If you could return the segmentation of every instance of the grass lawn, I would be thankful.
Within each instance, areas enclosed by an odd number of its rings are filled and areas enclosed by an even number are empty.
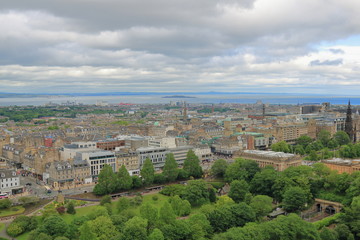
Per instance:
[[[0,217],[10,216],[20,214],[24,212],[25,210],[25,208],[21,206],[15,206],[8,209],[5,209],[0,211]]]
[[[30,233],[31,232],[27,232],[25,233],[20,235],[15,238],[18,240],[26,240],[28,237]]]
[[[4,223],[0,223],[0,231],[3,231],[4,227],[5,229],[5,224]]]
[[[158,193],[154,194],[150,194],[143,196],[143,203],[141,204],[149,203],[158,209],[160,209],[162,205],[163,205],[165,201],[168,201],[169,197]],[[88,214],[98,207],[97,206],[97,205],[93,206],[89,206],[81,208],[77,208],[76,210],[76,214],[75,215],[65,214],[62,216],[63,218],[68,224],[72,222],[72,220],[76,217],[84,216]],[[140,206],[133,206],[129,208],[134,211],[136,215],[140,215]],[[116,205],[116,201],[112,201],[112,209],[114,214],[118,213],[117,212]],[[158,200],[153,200],[153,196],[157,196]],[[199,208],[195,208],[193,212],[197,212]]]

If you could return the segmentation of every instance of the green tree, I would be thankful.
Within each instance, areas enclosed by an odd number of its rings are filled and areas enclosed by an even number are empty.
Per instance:
[[[109,165],[104,165],[104,166],[101,170],[98,177],[98,183],[95,185],[94,190],[93,190],[96,195],[102,195],[109,194],[115,191],[116,189],[116,181],[113,180],[116,179],[116,176],[111,166]]]
[[[225,174],[226,170],[228,166],[228,163],[223,159],[219,159],[215,161],[211,168],[211,175],[216,177],[223,178]]]
[[[184,162],[183,168],[187,173],[188,171],[189,176],[191,176],[195,178],[199,178],[201,177],[203,173],[202,168],[200,165],[200,162],[198,158],[192,150],[188,150],[186,158]]]
[[[72,214],[72,215],[76,214],[75,205],[74,207],[74,203],[75,202],[71,201],[67,204],[67,212],[68,214]]]
[[[308,160],[313,161],[318,161],[319,159],[319,158],[315,151],[313,150],[311,150],[309,156],[308,155]]]
[[[115,226],[113,224],[111,220],[108,216],[100,216],[95,219],[89,222],[89,224],[93,232],[99,240],[105,240],[110,239],[118,234],[118,233]]]
[[[141,188],[143,185],[142,181],[140,177],[136,175],[133,175],[132,178],[133,188]]]
[[[189,224],[192,230],[192,235],[194,240],[195,239],[210,238],[213,232],[213,230],[211,226],[209,221],[204,214],[199,213],[197,214],[192,214],[189,218]]]
[[[336,232],[325,227],[324,226],[321,230],[320,235],[321,240],[337,240],[337,236]]]
[[[296,144],[298,145],[300,145],[304,148],[308,147],[306,146],[313,142],[313,139],[310,137],[306,135],[303,135],[296,139]]]
[[[264,195],[273,196],[272,186],[274,185],[276,180],[278,176],[278,174],[274,168],[272,167],[267,167],[263,169],[262,168],[261,172],[256,173],[254,177],[250,183],[250,189],[252,193],[256,195],[260,194]]]
[[[108,203],[111,203],[111,196],[110,195],[106,195],[102,197],[100,201],[100,205],[103,206]]]
[[[122,165],[117,174],[117,190],[128,190],[132,188],[132,178],[126,168],[125,165]]]
[[[41,232],[53,237],[62,236],[65,234],[68,229],[68,226],[64,220],[59,216],[50,216],[46,218],[43,223],[38,230]]]
[[[350,138],[348,134],[346,132],[342,131],[339,131],[334,134],[333,139],[336,141],[338,145],[342,146],[343,145],[349,144],[350,142]]]
[[[323,129],[323,130],[320,131],[317,135],[317,140],[319,140],[324,146],[328,146],[328,144],[331,139],[331,133],[328,131]]]
[[[130,206],[130,200],[128,198],[124,197],[120,197],[116,204],[118,212],[120,213],[129,208]]]
[[[163,168],[163,173],[168,181],[172,182],[176,180],[178,175],[178,164],[177,164],[173,154],[171,153],[170,153],[166,155],[166,157],[165,164]]]
[[[125,223],[124,230],[124,236],[123,240],[142,240],[147,239],[147,227],[148,223],[147,220],[137,216],[135,216]]]
[[[164,240],[164,236],[161,230],[157,228],[156,227],[148,237],[147,240]]]
[[[244,180],[238,181],[240,180],[235,180],[231,182],[230,186],[230,190],[228,195],[237,203],[238,203],[244,200],[245,198],[246,193],[250,192],[249,191],[249,184]]]
[[[147,159],[145,160],[142,168],[140,173],[143,180],[144,185],[149,186],[147,185],[151,185],[154,182],[155,172],[153,165],[153,164],[149,158],[145,158]]]
[[[247,181],[251,181],[255,174],[260,171],[259,165],[255,162],[256,161],[239,158],[234,160],[236,161],[234,162],[227,167],[225,174],[225,178],[227,182],[231,182],[234,180],[241,180],[243,179]]]
[[[255,212],[257,219],[260,220],[265,216],[272,211],[272,198],[268,196],[264,195],[258,195],[254,197],[253,197],[251,201],[250,206]]]
[[[146,203],[140,207],[140,214],[142,218],[147,220],[148,222],[148,228],[151,229],[153,228],[158,220],[158,212],[157,208],[152,206],[148,203]]]
[[[291,152],[291,148],[289,144],[288,145],[285,141],[281,141],[271,145],[271,150],[277,152],[283,152],[287,153]]]
[[[159,219],[162,223],[166,224],[170,224],[175,222],[176,216],[171,206],[168,202],[164,202],[163,206],[160,208],[160,212]]]
[[[203,180],[190,180],[186,186],[183,196],[184,196],[184,199],[188,200],[192,206],[201,206],[201,205],[209,202],[209,194],[208,187],[205,181]]]
[[[306,153],[304,147],[301,145],[296,145],[295,150],[294,150],[296,154],[302,155],[306,155],[304,154]]]
[[[174,211],[174,213],[178,216],[185,216],[190,214],[191,210],[191,205],[187,200],[183,200],[177,195],[171,198],[171,206]]]
[[[89,222],[85,222],[80,228],[79,230],[80,232],[80,236],[79,240],[96,240],[96,236],[94,232],[93,233],[93,229],[90,226]]]
[[[334,229],[337,234],[338,238],[336,239],[341,240],[354,240],[354,236],[353,235],[349,229],[345,224],[338,224],[335,229]]]
[[[20,225],[21,224],[16,223],[15,224],[11,224],[7,227],[6,231],[8,235],[12,237],[16,237],[25,231],[24,230]]]
[[[298,187],[290,187],[289,189],[285,191],[283,198],[283,208],[288,212],[293,212],[300,211],[304,209],[308,200],[307,194],[302,188]]]
[[[9,208],[12,204],[11,200],[9,199],[4,199],[0,200],[0,209],[5,209]]]

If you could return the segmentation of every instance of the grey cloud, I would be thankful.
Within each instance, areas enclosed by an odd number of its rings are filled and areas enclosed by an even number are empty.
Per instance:
[[[337,59],[333,60],[328,60],[322,61],[318,60],[314,60],[310,62],[310,66],[337,66],[343,64],[343,59]]]

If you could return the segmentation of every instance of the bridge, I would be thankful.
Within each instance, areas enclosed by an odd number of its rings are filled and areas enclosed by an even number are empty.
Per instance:
[[[337,213],[339,213],[343,207],[342,203],[330,201],[322,199],[315,198],[315,202],[313,208],[316,212],[326,213],[327,214],[331,215]]]

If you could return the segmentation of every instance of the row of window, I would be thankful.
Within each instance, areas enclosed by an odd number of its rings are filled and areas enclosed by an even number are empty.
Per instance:
[[[4,188],[4,187],[9,187],[9,184],[7,183],[5,184],[1,184],[1,187]],[[10,187],[19,185],[17,183],[16,181],[13,185],[13,183],[10,183]],[[5,185],[6,185],[7,186],[5,186]]]

